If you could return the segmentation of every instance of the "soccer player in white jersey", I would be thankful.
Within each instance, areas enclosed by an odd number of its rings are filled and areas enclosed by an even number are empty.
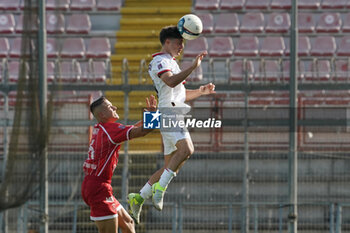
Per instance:
[[[161,51],[153,55],[153,59],[150,63],[149,68],[149,73],[153,81],[158,94],[158,108],[186,107],[191,108],[184,102],[192,100],[201,96],[215,93],[215,85],[211,83],[202,86],[198,89],[194,90],[186,90],[184,83],[185,79],[200,65],[203,58],[207,53],[206,51],[199,53],[190,67],[181,71],[175,59],[182,51],[184,47],[184,41],[176,26],[168,26],[161,30],[159,37],[162,47]],[[140,218],[140,214],[144,201],[152,196],[153,203],[156,209],[162,210],[163,206],[163,200],[165,191],[168,185],[184,163],[194,152],[194,147],[190,135],[186,129],[182,131],[167,132],[161,131],[164,147],[164,167],[155,172],[140,191],[140,193],[129,193],[128,198],[130,208],[130,212],[136,223],[139,223]]]

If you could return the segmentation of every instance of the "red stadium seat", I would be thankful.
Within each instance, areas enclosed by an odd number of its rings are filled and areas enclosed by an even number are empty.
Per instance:
[[[65,19],[63,14],[59,13],[47,13],[46,16],[46,30],[48,34],[60,34],[64,33],[65,29]]]
[[[287,81],[287,83],[290,79],[290,61],[288,60],[284,61],[283,60],[282,67],[282,81]],[[301,61],[300,60],[297,64],[297,72],[298,80],[300,81],[304,79],[305,73],[305,63]]]
[[[92,61],[94,62],[89,62],[81,63],[81,82],[104,83],[106,80],[106,67],[105,62],[101,61]]]
[[[19,76],[21,73],[22,66],[21,62],[17,61],[9,61],[8,64],[8,79],[9,83],[17,83],[19,79]],[[23,66],[26,71],[22,73],[25,73],[25,79],[28,79],[29,67],[28,63],[24,63],[26,64]]]
[[[320,18],[316,27],[316,31],[319,32],[331,33],[335,33],[339,32],[342,24],[340,14],[338,13],[325,13],[321,14]]]
[[[0,17],[0,33],[13,33],[15,30],[15,20],[13,15],[11,14],[1,14]]]
[[[287,13],[271,13],[269,17],[266,28],[265,27],[266,32],[271,33],[285,33],[289,31],[291,23],[290,20],[289,14]]]
[[[342,30],[344,32],[350,32],[350,13],[347,13],[344,18],[346,19],[343,21],[343,25]]]
[[[271,9],[291,9],[291,0],[272,0],[272,1],[270,5]]]
[[[47,64],[47,82],[49,83],[53,83],[55,78],[55,63],[52,61],[48,61]]]
[[[184,57],[194,57],[198,55],[200,53],[208,50],[208,46],[207,39],[204,37],[200,37],[195,40],[190,40],[186,42],[185,48],[183,54]]]
[[[344,36],[343,38],[342,36],[340,43],[339,42],[339,47],[337,53],[338,56],[350,56],[350,36]]]
[[[202,66],[199,66],[192,72],[186,80],[186,81],[193,82],[201,81],[203,79],[203,75]],[[186,69],[192,65],[192,61],[182,61],[181,65],[180,66],[181,70],[182,70]]]
[[[234,33],[238,32],[239,28],[239,21],[238,17],[236,13],[221,13],[216,17],[215,32],[218,33]]]
[[[285,46],[284,41],[282,37],[271,37],[269,36],[264,39],[264,40],[260,50],[260,55],[263,56],[281,56],[284,54]]]
[[[320,0],[299,0],[298,3],[298,8],[303,9],[316,9],[320,7]]]
[[[346,7],[348,1],[346,0],[323,0],[321,6],[324,9],[341,9]]]
[[[332,78],[335,82],[342,81],[350,81],[350,65],[348,60],[336,60],[334,66],[335,71],[333,76]]]
[[[198,10],[217,10],[219,7],[219,0],[197,0],[195,3],[195,9]]]
[[[29,10],[35,10],[39,9],[37,7],[38,1],[36,0],[23,0],[20,2],[20,6],[19,6],[21,10],[24,10],[25,7],[28,8],[30,7],[31,9]],[[30,6],[29,4],[30,2]]]
[[[253,36],[243,36],[239,38],[234,54],[236,56],[257,56],[259,51],[259,41],[257,37]]]
[[[321,81],[329,81],[331,76],[331,70],[330,61],[326,60],[314,60],[310,65],[305,75],[305,79],[308,81],[316,82]]]
[[[203,33],[211,33],[213,30],[214,22],[212,14],[208,13],[204,14],[198,14],[197,16],[201,19],[203,26],[202,34]]]
[[[64,58],[83,58],[85,55],[85,47],[84,40],[81,38],[66,38],[63,43],[61,54],[61,57]]]
[[[25,45],[25,47],[26,51],[22,51],[22,38],[16,38],[12,40],[12,42],[9,55],[10,55],[11,58],[19,58],[25,56],[29,56],[31,48],[33,51],[35,48],[33,41],[30,41],[30,42],[27,40],[25,41],[29,43]]]
[[[336,42],[334,37],[332,36],[318,36],[320,37],[316,37],[312,45],[311,51],[310,52],[312,56],[332,56],[335,54],[336,48]]]
[[[47,38],[46,49],[47,57],[50,58],[57,58],[59,54],[57,43],[57,40],[54,38]]]
[[[93,10],[96,6],[95,0],[71,0],[71,1],[70,9],[73,10],[90,11]]]
[[[302,12],[304,13],[298,13],[298,31],[301,33],[313,33],[315,29],[315,24],[314,20],[313,15],[312,13],[308,13]]]
[[[239,10],[243,9],[245,2],[245,0],[221,0],[220,8],[223,10]]]
[[[311,44],[309,38],[306,36],[299,36],[298,39],[298,56],[309,56],[310,51],[311,47]],[[290,45],[289,40],[287,44],[286,42],[286,48],[285,55],[288,56],[290,55]]]
[[[252,61],[248,60],[236,60],[230,63],[230,82],[244,82],[245,78],[248,78],[248,82],[250,79],[251,81],[254,76],[254,65]]]
[[[74,14],[72,15],[71,15],[68,21],[67,30],[66,28],[67,33],[86,34],[87,34],[90,32],[91,28],[91,23],[90,18],[88,14]]]
[[[259,66],[259,72],[255,74],[254,79],[255,81],[266,82],[275,82],[280,80],[282,75],[281,72],[281,68],[279,62],[275,60],[261,60]]]
[[[246,5],[246,9],[267,9],[269,6],[270,0],[247,0]]]
[[[8,56],[10,48],[9,42],[7,38],[1,37],[0,40],[0,58],[6,58]]]
[[[49,10],[68,10],[69,8],[70,0],[58,0],[60,1],[54,0],[46,0],[46,9]]]
[[[59,64],[59,65],[57,81],[68,83],[74,83],[80,80],[81,73],[81,69],[80,64],[79,62],[64,61]]]
[[[91,38],[89,42],[87,51],[86,53],[86,57],[89,58],[106,58],[110,57],[111,53],[111,49],[110,42],[108,38]]]
[[[120,10],[122,6],[122,0],[99,0],[97,3],[97,10],[103,11],[107,10],[108,11],[113,11]]]
[[[4,10],[13,11],[18,10],[19,4],[20,4],[20,0],[1,0],[0,3],[0,10]]]
[[[264,20],[264,16],[262,13],[256,12],[250,12],[243,15],[241,22],[241,24],[240,31],[244,33],[258,33],[263,32],[265,24]]]
[[[21,14],[17,19],[17,23],[15,28],[15,32],[18,33],[22,33],[26,30],[25,32],[37,32],[38,30],[38,24],[39,22],[37,16],[33,15],[27,16],[30,17],[30,16],[33,18],[29,19],[25,19],[29,21],[30,19],[31,23],[30,26],[31,26],[30,30],[25,29],[23,27],[23,14]]]
[[[214,37],[209,52],[210,57],[228,57],[232,56],[234,47],[231,37]]]

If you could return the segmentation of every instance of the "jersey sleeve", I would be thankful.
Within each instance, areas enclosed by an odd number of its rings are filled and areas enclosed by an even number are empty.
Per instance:
[[[105,130],[107,131],[107,135],[111,141],[111,142],[115,144],[120,143],[124,141],[126,141],[130,139],[129,137],[130,131],[134,126],[132,125],[125,125],[117,123],[110,123],[105,126]]]
[[[162,76],[160,75],[168,71],[172,71],[172,67],[170,63],[166,60],[164,59],[160,59],[155,61],[153,69],[155,73],[158,77]]]

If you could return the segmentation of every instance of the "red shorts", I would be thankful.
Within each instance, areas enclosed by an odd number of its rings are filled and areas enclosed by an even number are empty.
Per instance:
[[[107,182],[99,180],[98,177],[90,176],[86,176],[82,184],[82,196],[84,201],[90,208],[91,212],[90,216],[91,220],[96,221],[110,219],[118,217],[118,212],[122,207],[118,201],[113,195],[113,192],[111,184]]]

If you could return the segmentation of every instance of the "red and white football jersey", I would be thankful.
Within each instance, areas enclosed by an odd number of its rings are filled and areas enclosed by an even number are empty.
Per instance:
[[[98,177],[110,183],[114,171],[117,165],[119,156],[118,151],[119,153],[120,146],[123,141],[129,140],[129,133],[133,126],[127,126],[117,123],[97,123],[94,127],[88,153],[88,157],[83,164],[83,168],[86,175],[90,175]]]

